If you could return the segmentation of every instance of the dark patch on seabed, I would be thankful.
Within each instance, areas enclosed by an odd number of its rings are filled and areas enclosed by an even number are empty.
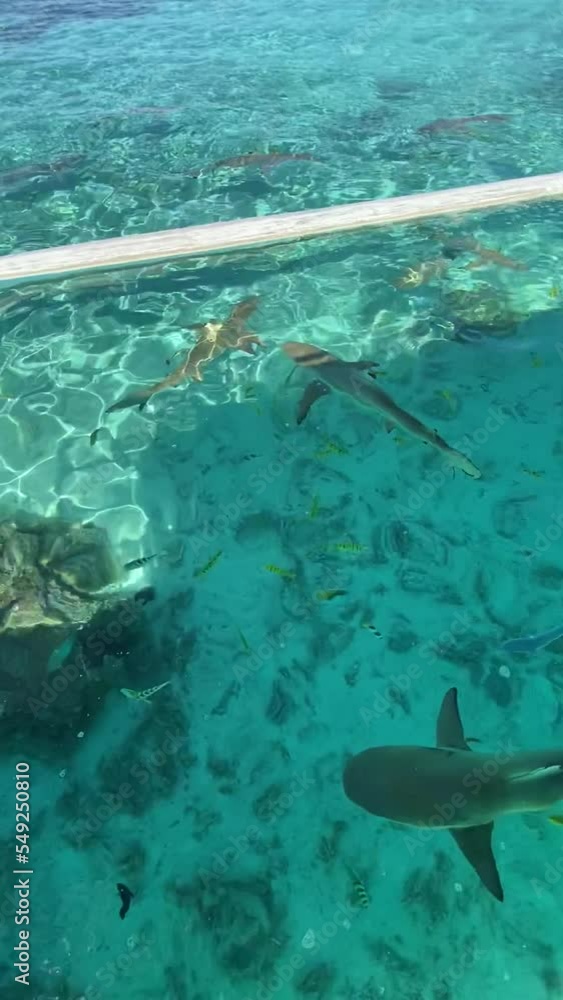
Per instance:
[[[64,21],[75,20],[117,19],[146,14],[154,5],[154,0],[45,0],[14,0],[9,7],[2,11],[0,27],[0,41],[23,42],[33,40]]]

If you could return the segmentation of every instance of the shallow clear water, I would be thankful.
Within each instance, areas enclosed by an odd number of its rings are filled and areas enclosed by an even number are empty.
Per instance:
[[[478,994],[521,1000],[560,996],[563,979],[560,936],[562,833],[544,812],[500,817],[492,841],[506,897],[502,904],[487,892],[446,831],[416,831],[370,815],[345,797],[341,777],[347,756],[375,744],[434,744],[441,697],[455,685],[470,745],[494,771],[499,752],[562,745],[560,644],[513,656],[502,643],[561,624],[561,314],[563,239],[560,203],[158,266],[0,289],[0,684],[4,787],[1,997],[19,996],[11,955],[15,943],[13,773],[18,760],[31,768],[31,991],[33,999],[267,1000],[278,998],[472,1000]],[[1,15],[0,247],[6,252],[554,171],[560,167],[561,23],[553,4],[389,4],[141,2],[33,5],[18,1]],[[300,427],[295,413],[310,374],[293,370],[281,347],[287,340],[313,343],[343,359],[379,362],[378,386],[457,453],[430,446],[338,392],[318,401]],[[254,356],[229,348],[203,367],[203,377],[154,393],[145,408],[104,409],[180,368],[205,323],[223,323],[251,296],[258,302],[234,333],[259,337]],[[275,151],[312,156],[271,164],[215,167],[223,159]],[[509,118],[422,129],[436,120],[495,114]],[[118,881],[135,894],[121,921]],[[459,452],[483,474],[479,480],[463,475]],[[358,881],[364,885],[369,905],[359,906]]]

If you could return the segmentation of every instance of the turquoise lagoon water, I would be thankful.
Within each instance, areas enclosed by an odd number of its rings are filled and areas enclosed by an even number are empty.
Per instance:
[[[33,571],[2,534],[1,582],[15,573],[20,588],[2,608],[3,860],[1,998],[11,1000],[27,987],[14,982],[15,764],[29,762],[31,790],[31,987],[33,999],[269,1000],[273,997],[416,1000],[559,997],[563,987],[561,829],[539,813],[501,817],[492,836],[506,900],[490,896],[446,832],[414,833],[362,811],[344,796],[341,774],[348,755],[381,743],[433,745],[440,700],[455,685],[466,730],[482,752],[562,745],[560,643],[529,654],[509,654],[502,642],[563,624],[561,522],[562,216],[557,203],[264,250],[0,290],[0,501],[7,526],[48,518],[104,530],[120,567],[148,555],[72,619],[63,613],[93,565],[80,527],[70,556],[56,539]],[[0,242],[4,253],[126,234],[503,179],[560,169],[562,26],[555,5],[331,2],[117,3],[13,3],[1,16]],[[307,373],[294,375],[279,345],[289,340],[311,342],[346,359],[379,361],[382,388],[481,469],[478,481],[447,468],[442,454],[338,394],[320,401],[300,427],[295,412]],[[226,319],[237,303],[255,295],[259,303],[246,325],[263,343],[254,356],[229,350],[206,367],[203,378],[157,394],[145,408],[102,412],[129,390],[164,379],[173,353],[194,343],[193,324]],[[208,168],[222,159],[275,151],[312,155],[262,168]],[[509,119],[418,131],[432,121],[486,114]],[[23,628],[34,585],[44,613],[41,628]],[[135,894],[123,921],[117,882]],[[121,693],[160,687],[144,702]],[[360,907],[359,880],[369,899]]]

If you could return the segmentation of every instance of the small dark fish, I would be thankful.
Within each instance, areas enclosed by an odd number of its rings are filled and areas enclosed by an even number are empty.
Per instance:
[[[117,883],[116,887],[122,903],[119,913],[120,918],[123,919],[127,913],[134,895],[123,883]]]
[[[19,603],[17,599],[14,599],[6,605],[0,609],[0,629],[6,626],[12,613],[18,610],[19,606]]]
[[[146,586],[148,587],[143,588],[135,594],[133,599],[138,602],[144,605],[149,602],[154,600],[156,597],[156,592],[155,588],[151,586]]]
[[[158,553],[156,553],[151,555],[143,557],[138,558],[130,561],[123,565],[123,569],[127,571],[142,567],[152,560],[158,557]]]
[[[370,623],[362,623],[362,627],[368,630],[378,638],[382,638],[382,634],[376,627],[376,626]]]

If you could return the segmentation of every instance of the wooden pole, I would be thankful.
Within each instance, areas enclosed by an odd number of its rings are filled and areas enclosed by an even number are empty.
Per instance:
[[[563,197],[563,172],[492,183],[304,211],[272,215],[96,241],[10,255],[0,256],[0,282],[13,284],[22,280],[65,276],[69,274],[145,264],[191,256],[202,256],[218,252],[301,240],[317,236],[342,233],[409,222],[445,215],[474,212]]]

